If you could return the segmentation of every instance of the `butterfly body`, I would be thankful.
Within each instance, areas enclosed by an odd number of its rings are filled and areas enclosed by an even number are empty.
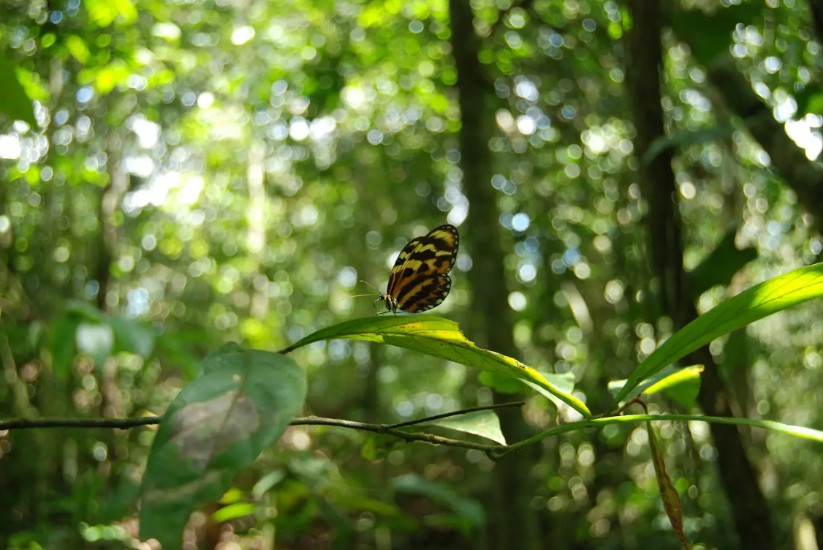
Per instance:
[[[424,236],[413,238],[401,251],[391,271],[386,293],[379,296],[378,301],[384,301],[387,310],[395,313],[399,310],[411,313],[427,311],[441,304],[451,289],[451,280],[448,273],[452,268],[456,258],[459,242],[459,235],[456,228],[448,223],[434,229]]]

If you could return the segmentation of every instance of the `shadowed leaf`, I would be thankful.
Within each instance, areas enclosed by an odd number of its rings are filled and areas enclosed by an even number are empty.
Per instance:
[[[140,515],[141,534],[143,538],[157,538],[165,548],[179,548],[182,543],[182,532],[191,512],[203,503],[219,499],[236,472],[252,463],[261,452],[277,440],[302,406],[306,390],[305,373],[291,359],[275,353],[245,349],[230,344],[207,358],[201,375],[181,391],[164,416],[151,450],[142,484],[142,503]]]

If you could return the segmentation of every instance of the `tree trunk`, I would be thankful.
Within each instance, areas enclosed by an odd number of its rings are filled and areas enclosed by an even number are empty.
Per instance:
[[[697,316],[682,261],[683,253],[681,227],[673,169],[671,164],[673,152],[667,149],[646,162],[640,161],[638,176],[643,194],[648,204],[647,227],[650,238],[649,245],[653,275],[659,280],[659,296],[665,312],[672,318],[676,329],[682,327]],[[660,13],[658,3],[641,0],[630,0],[628,4],[633,26],[627,37],[627,81],[634,123],[636,128],[635,153],[640,160],[654,141],[664,136],[659,73],[662,57],[660,37]],[[765,499],[759,488],[754,470],[747,458],[737,427],[709,423],[716,448],[720,480],[727,497],[735,523],[740,546],[749,549],[773,549],[771,522]],[[703,347],[685,360],[705,365],[699,399],[701,406],[708,415],[731,416],[728,396],[708,348]]]
[[[470,274],[474,298],[471,309],[476,313],[471,336],[478,344],[504,354],[515,355],[511,319],[506,290],[503,252],[500,240],[498,213],[491,181],[493,170],[488,141],[491,135],[492,110],[490,104],[494,97],[490,82],[485,79],[478,57],[480,41],[473,28],[473,14],[468,0],[450,0],[451,41],[457,67],[459,102],[462,124],[459,136],[464,189],[470,205],[466,228],[467,241],[474,244],[473,265]],[[533,463],[529,451],[510,455],[493,469],[495,489],[494,513],[489,514],[493,548],[535,548],[539,545],[536,512],[529,507],[534,485],[529,479],[528,473]],[[528,429],[518,411],[501,413],[501,426],[508,441],[521,440]],[[511,401],[512,395],[495,395],[495,401]]]

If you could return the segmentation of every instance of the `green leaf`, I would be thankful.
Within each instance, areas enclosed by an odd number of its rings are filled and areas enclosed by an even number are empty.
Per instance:
[[[643,155],[641,160],[646,165],[656,158],[659,154],[668,149],[673,149],[687,145],[712,143],[726,138],[732,135],[736,129],[730,125],[725,125],[693,130],[685,130],[659,137],[653,141]]]
[[[814,114],[819,115],[823,114],[823,86],[812,82],[794,95],[797,104],[797,112],[794,117],[797,119],[801,118],[807,114]]]
[[[478,377],[479,382],[492,389],[496,392],[506,394],[518,394],[523,392],[523,384],[521,380],[492,372],[481,372]],[[533,388],[538,391],[539,385]]]
[[[79,322],[76,316],[70,312],[64,312],[62,315],[58,316],[52,325],[49,333],[48,342],[48,348],[51,354],[54,372],[62,382],[68,381],[72,373],[72,368],[74,357],[77,352],[76,345],[76,334]]]
[[[736,247],[735,243],[736,229],[731,229],[718,245],[689,275],[693,297],[698,297],[704,292],[716,285],[728,285],[735,274],[747,264],[757,258],[757,250],[753,247],[748,247],[741,250]]]
[[[140,320],[121,317],[111,317],[108,322],[114,334],[115,346],[115,351],[123,351],[136,354],[145,357],[149,357],[152,353],[157,335],[157,331],[150,325],[145,322]]]
[[[651,384],[643,393],[650,394],[661,392],[688,409],[694,406],[700,389],[700,375],[704,369],[704,365],[695,365],[676,370]],[[666,369],[662,369],[659,374],[664,373]]]
[[[631,375],[615,400],[621,402],[641,382],[659,371],[663,368],[715,339],[772,314],[809,300],[823,296],[823,262],[784,274],[759,284],[724,302],[702,315],[674,334],[639,365]]]
[[[500,427],[499,417],[492,411],[475,411],[461,415],[453,416],[435,420],[426,424],[434,425],[453,430],[479,436],[493,441],[502,445],[507,443]]]
[[[204,503],[217,500],[222,496],[236,472],[252,463],[259,454],[278,439],[302,406],[306,392],[305,372],[289,358],[275,353],[243,349],[236,345],[228,345],[206,359],[201,375],[181,391],[165,413],[151,450],[142,484],[142,503],[140,515],[141,538],[158,538],[164,549],[179,548],[182,543],[182,533],[191,512]]]
[[[677,368],[670,365],[651,376],[636,386],[624,400],[628,401],[642,394],[649,395],[660,392],[673,399],[689,410],[694,404],[700,388],[700,375],[704,369],[704,365],[696,365],[683,368]],[[626,380],[616,380],[609,383],[609,391],[616,396],[626,384]]]
[[[257,504],[249,502],[236,502],[223,507],[212,514],[213,521],[220,523],[234,520],[248,516],[253,516],[257,509]]]
[[[0,88],[0,112],[4,113],[14,120],[21,120],[25,122],[32,128],[37,128],[37,123],[34,114],[32,101],[25,92],[16,74],[15,66],[11,61],[0,55],[0,80],[3,84]]]
[[[536,385],[562,401],[586,417],[591,417],[591,413],[583,402],[571,394],[563,391],[550,382],[537,371],[507,356],[477,347],[465,337],[456,322],[430,315],[397,315],[393,316],[376,316],[352,320],[325,328],[311,334],[282,351],[286,353],[315,342],[334,339],[349,339],[384,343],[416,351]]]

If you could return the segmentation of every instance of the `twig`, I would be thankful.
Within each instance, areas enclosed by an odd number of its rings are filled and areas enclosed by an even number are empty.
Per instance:
[[[101,419],[81,418],[50,418],[20,419],[0,420],[0,431],[15,429],[50,428],[113,428],[126,429],[160,423],[162,417],[150,416],[135,418],[105,418]]]

